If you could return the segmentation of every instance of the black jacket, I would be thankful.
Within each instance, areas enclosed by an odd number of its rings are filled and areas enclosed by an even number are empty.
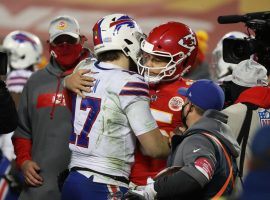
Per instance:
[[[16,109],[15,104],[6,87],[5,83],[1,80],[0,81],[0,134],[10,133],[16,129],[18,121],[18,118]]]
[[[225,124],[226,122],[227,116],[215,110],[207,110],[202,118],[186,131],[183,136],[176,135],[172,139],[172,152],[168,162],[168,167],[181,167],[181,169],[171,174],[160,179],[155,182],[155,189],[157,192],[158,199],[208,199],[216,195],[227,179],[229,172],[229,167],[221,147],[216,144],[209,138],[202,133],[207,133],[216,137],[222,144],[226,148],[227,152],[235,162],[234,158],[238,156],[239,151],[239,147],[236,141],[232,136],[229,127]],[[213,169],[211,177],[207,178],[202,172],[195,167],[196,160],[200,158],[205,158],[212,163]],[[229,194],[232,189],[232,184],[229,184],[224,194]]]

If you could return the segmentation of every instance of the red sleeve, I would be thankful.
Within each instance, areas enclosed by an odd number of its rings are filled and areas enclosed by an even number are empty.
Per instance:
[[[31,158],[31,154],[32,142],[30,139],[20,138],[14,138],[13,136],[12,141],[16,157],[16,163],[19,168],[20,168],[24,161],[33,159]]]

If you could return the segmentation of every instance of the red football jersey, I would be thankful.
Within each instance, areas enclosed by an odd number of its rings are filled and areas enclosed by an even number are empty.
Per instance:
[[[171,82],[163,82],[150,88],[150,97],[151,101],[150,106],[152,114],[156,121],[162,134],[171,137],[174,129],[182,124],[181,119],[181,115],[182,107],[184,103],[185,97],[178,94],[178,89],[181,87],[189,87],[193,81],[180,78],[181,79]],[[154,159],[143,155],[140,151],[138,147],[135,153],[135,162],[131,170],[130,181],[138,185],[146,185],[146,181],[148,177],[155,177],[157,173],[164,169],[166,166],[166,159]]]

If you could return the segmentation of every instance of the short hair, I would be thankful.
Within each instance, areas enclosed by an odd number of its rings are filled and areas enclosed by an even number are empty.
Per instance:
[[[206,110],[204,110],[201,108],[195,105],[190,102],[195,109],[196,111],[199,115],[203,115],[205,111]]]
[[[104,62],[112,61],[116,60],[120,58],[121,54],[123,54],[122,50],[114,50],[110,51],[107,51],[99,54],[97,57],[98,60]]]
[[[113,61],[117,60],[122,56],[120,55],[124,55],[126,56],[123,52],[122,50],[110,50],[112,51],[107,51],[99,54],[97,57],[98,60],[104,62]],[[137,73],[137,63],[135,63],[131,57],[127,57],[129,60],[129,70]]]

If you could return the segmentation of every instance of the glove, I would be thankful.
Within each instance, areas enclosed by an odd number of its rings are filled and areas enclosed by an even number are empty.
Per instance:
[[[147,184],[144,190],[130,190],[125,194],[124,198],[130,200],[154,200],[157,193],[154,189],[154,183],[153,179],[149,178],[147,180]]]

